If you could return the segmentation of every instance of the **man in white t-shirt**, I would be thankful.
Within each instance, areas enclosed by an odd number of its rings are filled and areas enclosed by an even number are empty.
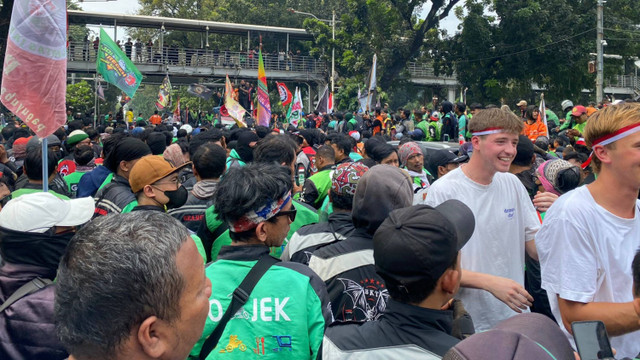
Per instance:
[[[640,104],[628,103],[608,107],[592,115],[583,134],[587,144],[593,151],[591,162],[597,177],[593,183],[576,189],[560,197],[547,211],[542,228],[536,237],[541,264],[542,286],[547,292],[554,315],[571,340],[571,323],[575,321],[600,320],[604,322],[613,347],[617,350],[617,358],[634,357],[640,350],[640,323],[634,311],[632,289],[633,280],[631,266],[635,252],[640,246],[640,203],[637,199],[640,188]]]
[[[534,300],[524,288],[524,258],[525,250],[532,258],[537,259],[534,237],[539,228],[539,222],[534,208],[524,187],[517,177],[507,172],[516,154],[516,147],[523,124],[514,114],[497,109],[489,109],[476,114],[468,127],[472,133],[473,155],[468,163],[450,172],[433,184],[430,188],[425,201],[427,205],[435,206],[449,199],[457,199],[465,203],[473,212],[476,219],[476,227],[472,237],[462,250],[462,277],[459,297],[472,317],[477,332],[488,330],[501,321],[528,309]]]

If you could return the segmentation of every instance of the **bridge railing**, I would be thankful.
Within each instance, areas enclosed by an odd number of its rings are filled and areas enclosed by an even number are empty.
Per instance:
[[[240,52],[226,51],[215,51],[210,49],[192,48],[164,47],[162,51],[157,44],[150,46],[144,44],[140,47],[133,46],[129,49],[121,43],[121,48],[132,61],[137,64],[159,64],[183,66],[200,66],[233,69],[258,69],[258,53],[244,51]],[[263,59],[266,71],[287,71],[304,72],[317,74],[328,73],[327,63],[308,56],[293,55],[289,56],[283,52],[279,53],[263,53]],[[96,62],[98,45],[91,42],[70,42],[68,50],[68,61],[79,61]]]
[[[607,85],[613,87],[630,88],[639,91],[640,89],[640,77],[633,75],[618,75],[608,78]]]
[[[410,74],[411,78],[426,78],[431,77],[448,78],[450,77],[442,74],[436,76],[433,68],[433,64],[428,62],[408,62],[406,67]],[[455,72],[450,78],[456,78]]]

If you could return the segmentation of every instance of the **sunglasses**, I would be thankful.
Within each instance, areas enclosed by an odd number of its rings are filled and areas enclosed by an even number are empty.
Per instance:
[[[295,208],[292,208],[292,210],[285,211],[281,211],[274,216],[274,217],[283,216],[288,216],[290,222],[294,222],[296,217],[297,211]]]

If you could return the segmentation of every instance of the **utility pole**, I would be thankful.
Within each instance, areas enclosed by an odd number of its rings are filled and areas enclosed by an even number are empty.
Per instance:
[[[603,10],[604,0],[598,0],[597,5],[597,64],[596,93],[596,102],[600,103],[603,99],[603,89],[604,85],[603,70],[603,47],[604,43],[603,30]]]

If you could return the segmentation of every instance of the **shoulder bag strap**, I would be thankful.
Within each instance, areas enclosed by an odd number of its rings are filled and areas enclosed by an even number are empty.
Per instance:
[[[227,309],[211,335],[205,340],[199,356],[200,360],[206,359],[209,354],[217,345],[228,322],[231,318],[247,301],[250,295],[257,283],[268,270],[273,265],[281,260],[265,255],[259,259],[243,280],[238,287],[234,290],[231,303]]]
[[[14,292],[0,307],[0,313],[17,301],[22,298],[35,292],[53,283],[51,280],[37,277],[23,285]]]

